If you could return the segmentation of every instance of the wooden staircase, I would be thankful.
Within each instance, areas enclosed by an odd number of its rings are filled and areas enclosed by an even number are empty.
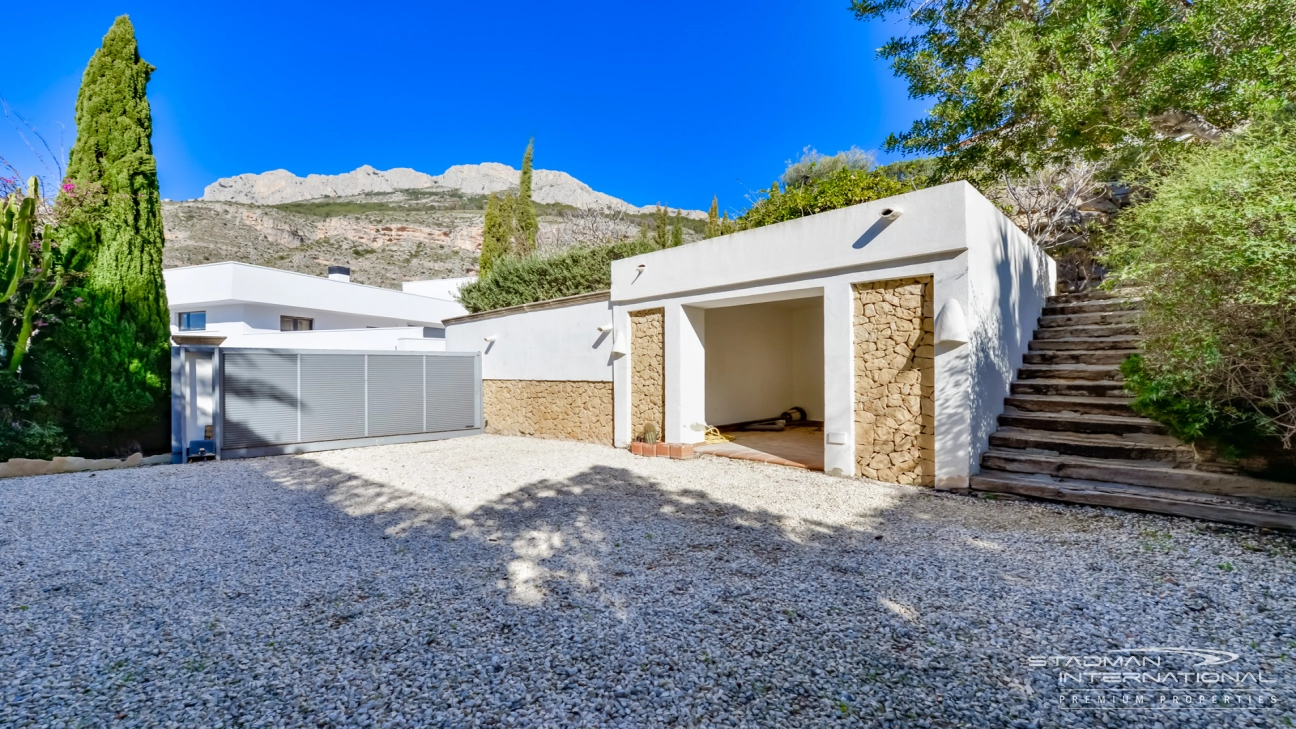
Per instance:
[[[1131,398],[1124,390],[1119,365],[1139,348],[1136,320],[1141,301],[1135,296],[1104,292],[1090,292],[1050,297],[998,424],[981,461],[982,470],[969,484],[974,491],[1005,493],[1075,503],[1123,508],[1269,528],[1296,531],[1296,485],[1264,481],[1198,462],[1192,447],[1171,436],[1163,425],[1138,415],[1130,408]]]

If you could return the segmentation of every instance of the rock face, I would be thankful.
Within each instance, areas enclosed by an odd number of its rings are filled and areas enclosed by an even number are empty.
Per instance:
[[[387,210],[331,217],[304,215],[280,209],[219,202],[172,202],[162,205],[165,229],[164,267],[169,268],[230,260],[323,276],[328,265],[346,265],[352,268],[355,282],[398,289],[403,281],[465,276],[476,271],[482,228],[482,214],[474,211]]]
[[[480,196],[518,188],[521,172],[502,163],[488,163],[452,166],[442,175],[432,176],[406,167],[382,171],[367,165],[351,172],[337,175],[309,175],[303,178],[284,170],[222,178],[205,188],[203,200],[267,205],[404,190],[420,190],[455,191],[468,196]],[[656,206],[638,207],[618,198],[597,191],[563,171],[535,170],[532,195],[537,203],[569,205],[581,209],[630,214],[652,213]],[[690,210],[683,213],[688,218],[705,219],[704,211]]]

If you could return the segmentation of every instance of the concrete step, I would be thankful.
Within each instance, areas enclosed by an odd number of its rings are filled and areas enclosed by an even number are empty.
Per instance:
[[[1033,351],[1040,351],[1049,350],[1060,351],[1064,350],[1077,351],[1122,350],[1138,349],[1141,345],[1142,339],[1137,336],[1110,336],[1098,338],[1072,338],[1042,339],[1036,338],[1029,343],[1029,349]]]
[[[1085,351],[1029,351],[1023,357],[1023,363],[1029,365],[1064,365],[1073,364],[1096,365],[1118,365],[1131,355],[1138,353],[1138,350],[1131,350]]]
[[[1077,326],[1106,325],[1123,325],[1136,324],[1139,316],[1139,311],[1122,311],[1116,312],[1072,314],[1048,315],[1039,317],[1038,324],[1041,329]]]
[[[1081,292],[1058,294],[1047,298],[1046,305],[1059,305],[1071,303],[1092,301],[1099,300],[1107,300],[1117,298],[1128,298],[1130,294],[1113,292],[1108,290],[1094,289]]]
[[[984,469],[1084,480],[1261,499],[1289,501],[1296,505],[1296,485],[1266,481],[1245,476],[1169,467],[1164,463],[1039,454],[1024,451],[991,447],[983,456],[981,464]]]
[[[1124,390],[1123,382],[1106,380],[1039,379],[1012,382],[1011,393],[1017,395],[1043,395],[1105,397],[1109,396],[1128,397]]]
[[[1063,303],[1057,305],[1047,304],[1042,312],[1044,316],[1085,314],[1092,313],[1106,313],[1138,310],[1142,304],[1142,300],[1135,298],[1111,298],[1113,299],[1082,301]]]
[[[1119,381],[1123,379],[1118,366],[1114,365],[1026,365],[1018,370],[1018,380],[1046,379],[1085,380],[1100,380]]]
[[[1126,397],[1106,396],[1099,397],[1087,396],[1038,395],[1026,394],[1024,395],[1011,395],[1005,399],[1005,405],[1020,412],[1042,412],[1133,416],[1134,412],[1130,407],[1131,398]]]
[[[1053,431],[1061,433],[1079,433],[1125,435],[1130,434],[1163,435],[1168,434],[1168,429],[1163,425],[1152,420],[1140,417],[1087,414],[1039,412],[1021,412],[1013,411],[1001,414],[997,419],[1001,427],[1013,427],[1027,429]]]
[[[1034,334],[1034,339],[1103,338],[1117,336],[1135,336],[1139,334],[1137,325],[1132,323],[1123,324],[1041,328],[1036,330]]]
[[[1027,451],[1039,455],[1077,456],[1086,458],[1155,461],[1164,464],[1190,463],[1194,461],[1193,449],[1168,435],[1135,435],[1125,436],[1106,434],[1063,433],[1053,431],[1026,429],[1008,427],[1001,428],[990,436],[990,445],[995,448]]]
[[[984,470],[972,478],[970,485],[974,491],[1011,494],[1068,503],[1117,508],[1200,519],[1210,521],[1286,531],[1296,531],[1296,513],[1265,502],[1258,503],[1249,499],[1216,495],[1207,495],[1191,491],[1141,487],[1136,485],[1115,484],[1077,479],[1059,479],[991,470]]]

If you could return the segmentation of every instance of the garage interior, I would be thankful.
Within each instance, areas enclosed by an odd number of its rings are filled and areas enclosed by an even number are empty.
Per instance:
[[[821,294],[799,298],[710,308],[705,310],[705,422],[716,426],[732,441],[701,446],[697,450],[709,454],[819,470],[824,469],[824,335],[823,298]],[[758,430],[758,424],[782,418],[784,413],[792,413],[783,430]]]

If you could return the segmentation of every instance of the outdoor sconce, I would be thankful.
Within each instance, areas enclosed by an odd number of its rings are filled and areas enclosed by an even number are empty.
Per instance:
[[[886,208],[881,211],[880,216],[884,219],[890,221],[896,220],[904,212],[898,208]]]
[[[613,330],[613,337],[612,356],[619,357],[629,354],[629,349],[628,344],[629,336],[623,332]]]
[[[937,344],[951,344],[960,345],[969,342],[969,334],[965,316],[961,305],[958,300],[952,299],[944,305],[936,318],[934,338]]]

